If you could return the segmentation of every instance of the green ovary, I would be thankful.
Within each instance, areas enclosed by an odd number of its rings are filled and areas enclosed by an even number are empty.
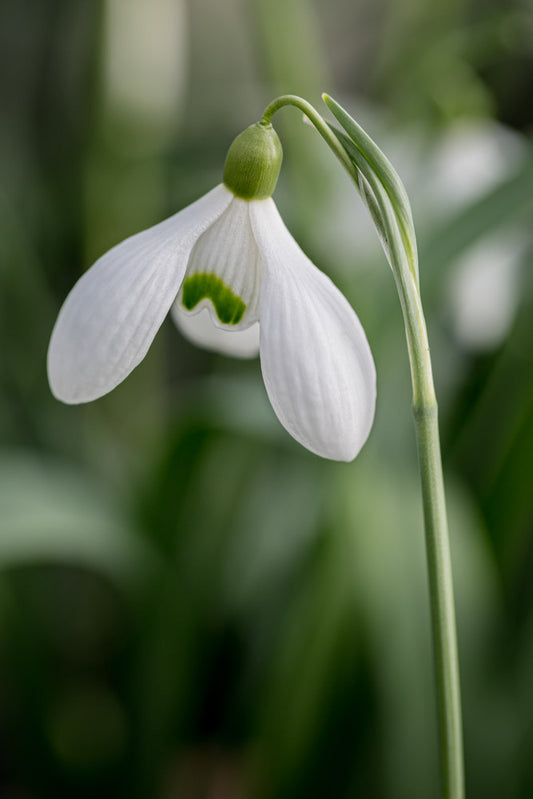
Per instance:
[[[204,298],[210,299],[221,322],[225,324],[238,324],[241,320],[246,309],[246,304],[219,278],[215,274],[195,273],[185,279],[182,288],[182,303],[187,310],[191,310]]]

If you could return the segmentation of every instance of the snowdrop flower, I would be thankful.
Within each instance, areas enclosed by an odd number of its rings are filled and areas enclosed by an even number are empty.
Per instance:
[[[188,207],[164,221],[125,240],[103,255],[79,280],[66,299],[53,330],[48,353],[48,376],[53,395],[71,405],[91,401],[111,391],[141,362],[169,310],[180,329],[193,343],[243,358],[259,354],[268,397],[281,423],[295,439],[317,455],[337,460],[353,460],[367,439],[373,421],[375,402],[375,369],[366,336],[355,312],[331,280],[311,263],[287,230],[271,197],[278,178],[282,157],[281,144],[271,124],[257,123],[241,133],[230,147],[224,170],[224,182]]]

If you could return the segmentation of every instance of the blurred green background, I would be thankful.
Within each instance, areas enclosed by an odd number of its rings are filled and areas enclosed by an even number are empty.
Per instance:
[[[67,291],[94,259],[115,243],[177,211],[219,182],[228,144],[278,93],[300,93],[319,107],[322,90],[334,95],[365,126],[397,166],[412,200],[420,245],[422,286],[436,373],[454,559],[462,676],[468,797],[523,799],[533,796],[533,580],[532,479],[533,423],[532,140],[533,8],[528,0],[385,1],[377,0],[1,0],[0,9],[1,112],[0,173],[0,793],[3,798],[124,796],[193,799],[293,799],[306,798],[431,799],[438,796],[434,704],[421,511],[402,319],[393,281],[366,213],[342,169],[297,112],[288,108],[276,118],[286,155],[275,201],[305,252],[347,293],[366,329],[379,373],[375,428],[361,455],[350,465],[321,461],[293,442],[276,420],[263,388],[258,360],[239,362],[194,349],[166,321],[144,363],[113,393],[88,406],[67,407],[51,398],[44,362],[51,328]]]

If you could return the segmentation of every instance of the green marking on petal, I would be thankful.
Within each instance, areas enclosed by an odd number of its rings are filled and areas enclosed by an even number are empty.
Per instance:
[[[204,298],[210,299],[221,322],[225,324],[238,324],[241,320],[246,309],[246,304],[219,278],[215,274],[201,273],[195,273],[185,279],[182,289],[182,301],[185,308],[190,311]]]

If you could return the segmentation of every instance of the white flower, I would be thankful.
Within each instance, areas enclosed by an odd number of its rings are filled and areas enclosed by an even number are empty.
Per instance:
[[[205,196],[167,220],[122,242],[104,255],[80,279],[66,299],[53,330],[48,355],[48,372],[51,390],[58,399],[71,404],[91,401],[111,391],[141,362],[170,308],[178,327],[192,342],[232,355],[243,357],[260,354],[262,372],[269,399],[281,423],[295,439],[316,454],[338,460],[352,460],[363,446],[372,425],[375,403],[375,369],[366,336],[355,312],[333,283],[305,256],[284,225],[272,199],[240,199],[222,183]]]

